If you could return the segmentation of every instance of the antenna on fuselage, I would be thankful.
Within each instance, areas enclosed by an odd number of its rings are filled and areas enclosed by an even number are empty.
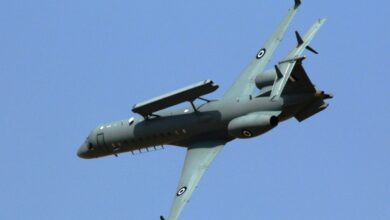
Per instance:
[[[138,155],[144,153],[152,152],[160,150],[164,150],[165,149],[164,145],[158,145],[160,146],[147,147],[143,148],[139,148],[135,150],[132,150],[130,151],[132,155]],[[144,149],[147,151],[142,151]]]

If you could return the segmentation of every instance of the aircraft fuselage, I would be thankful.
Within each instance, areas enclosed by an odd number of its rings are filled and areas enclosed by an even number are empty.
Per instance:
[[[302,96],[299,97],[300,103],[295,103],[289,107],[286,103],[287,98],[276,101],[272,101],[267,97],[251,97],[225,101],[217,100],[209,102],[197,107],[196,112],[192,107],[169,112],[158,112],[153,116],[146,118],[129,118],[97,126],[90,134],[78,151],[79,156],[85,158],[94,158],[128,152],[133,152],[142,150],[146,151],[150,148],[154,148],[163,145],[174,145],[186,147],[193,140],[210,140],[210,138],[228,141],[236,139],[228,134],[227,125],[231,120],[240,116],[256,112],[272,112],[283,111],[279,120],[282,121],[292,117],[294,113],[294,109],[298,109],[303,102]]]

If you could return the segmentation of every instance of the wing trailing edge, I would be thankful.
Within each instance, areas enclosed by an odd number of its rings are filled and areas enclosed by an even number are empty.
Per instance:
[[[188,202],[192,194],[197,187],[203,175],[208,168],[212,162],[222,149],[226,141],[205,141],[201,142],[195,143],[188,147],[187,152],[177,190],[173,202],[169,216],[166,220],[177,220],[187,202]],[[162,216],[159,216],[161,220],[166,219]]]

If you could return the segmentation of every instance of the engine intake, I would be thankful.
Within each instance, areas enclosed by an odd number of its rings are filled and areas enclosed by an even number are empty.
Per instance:
[[[276,71],[273,69],[262,73],[256,76],[255,81],[256,87],[259,89],[263,89],[263,88],[268,86],[272,86],[275,80],[276,76]]]
[[[270,130],[278,125],[279,121],[278,117],[273,115],[269,115],[264,113],[253,113],[233,119],[228,125],[228,131],[231,136],[237,138],[249,138],[257,136],[262,134]]]

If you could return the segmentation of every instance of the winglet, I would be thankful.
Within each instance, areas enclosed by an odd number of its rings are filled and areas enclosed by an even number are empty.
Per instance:
[[[294,0],[295,2],[294,9],[297,9],[301,4],[301,0]]]
[[[162,216],[160,216],[160,220],[164,220],[166,219]]]

